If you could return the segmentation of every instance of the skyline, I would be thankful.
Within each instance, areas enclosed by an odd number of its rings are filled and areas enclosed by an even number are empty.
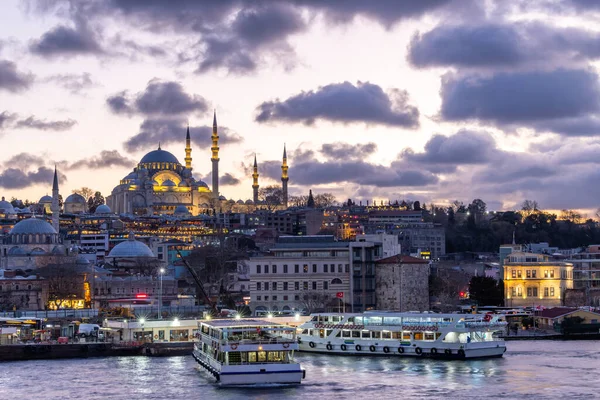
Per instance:
[[[492,210],[516,208],[526,199],[536,200],[543,209],[580,209],[590,213],[598,208],[600,95],[596,65],[600,56],[599,5],[581,0],[543,1],[485,2],[442,0],[330,4],[310,0],[282,3],[247,1],[176,1],[177,8],[153,1],[10,1],[1,5],[7,23],[0,27],[0,124],[0,195],[35,201],[51,191],[53,164],[59,165],[62,197],[85,185],[106,196],[146,153],[160,146],[184,162],[186,126],[190,123],[194,176],[210,184],[210,137],[213,109],[218,113],[220,144],[220,192],[229,199],[252,199],[252,163],[257,154],[261,187],[280,183],[283,144],[287,144],[290,195],[331,192],[340,200],[410,200],[439,204],[482,198]]]

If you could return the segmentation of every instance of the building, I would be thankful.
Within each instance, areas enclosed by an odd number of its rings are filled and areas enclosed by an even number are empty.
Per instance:
[[[25,310],[39,310],[44,309],[48,299],[48,282],[35,274],[29,274],[22,271],[8,270],[0,270],[0,311]]]
[[[352,275],[350,291],[351,291],[351,312],[362,312],[367,310],[376,309],[377,305],[376,300],[376,262],[383,257],[384,250],[382,241],[368,241],[360,236],[357,236],[357,241],[353,242],[349,242],[350,250],[350,259]]]
[[[69,214],[81,214],[86,213],[88,208],[87,205],[87,201],[84,197],[77,193],[73,193],[66,198],[64,202],[64,213]]]
[[[552,307],[562,306],[564,299],[565,291],[573,288],[573,264],[564,262],[550,260],[548,255],[519,252],[513,252],[504,261],[504,274],[505,306],[512,307],[533,307],[537,306]]]
[[[585,305],[592,305],[596,306],[600,305],[600,245],[589,245],[584,252],[572,255],[567,261],[573,264],[573,288],[582,291],[584,299]]]
[[[348,242],[336,242],[332,236],[282,236],[270,250],[270,254],[251,258],[247,262],[249,272],[250,306],[253,311],[303,311],[307,312],[324,311],[343,311],[350,296],[350,279],[349,246]]]
[[[422,259],[399,254],[376,261],[376,302],[378,310],[391,310],[403,312],[414,311],[429,311],[429,262]]]

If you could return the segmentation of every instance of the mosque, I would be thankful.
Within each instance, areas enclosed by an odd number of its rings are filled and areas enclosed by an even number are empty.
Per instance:
[[[212,169],[212,190],[205,182],[195,179],[192,174],[192,154],[189,126],[186,133],[185,165],[180,164],[177,158],[171,153],[162,149],[159,144],[158,149],[151,151],[145,155],[131,173],[124,177],[106,198],[106,203],[113,213],[119,214],[124,213],[140,215],[174,214],[179,216],[194,215],[213,212],[250,212],[261,206],[258,196],[258,169],[255,156],[253,172],[253,200],[230,200],[219,194],[219,141],[216,112],[213,119],[211,155]],[[282,164],[283,205],[287,209],[287,199],[288,170],[285,146]]]

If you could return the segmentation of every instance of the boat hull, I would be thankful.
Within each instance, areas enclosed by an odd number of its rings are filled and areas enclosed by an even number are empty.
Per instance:
[[[236,385],[288,384],[300,384],[305,375],[305,371],[301,369],[300,365],[296,363],[282,364],[264,364],[226,365],[222,365],[212,360],[206,358],[202,353],[195,350],[193,354],[194,359],[223,386]]]
[[[340,355],[361,356],[396,356],[430,358],[441,359],[464,359],[487,358],[502,357],[506,349],[504,342],[482,343],[472,343],[464,345],[451,345],[435,343],[413,344],[409,345],[387,344],[383,345],[366,342],[358,343],[343,343],[308,341],[302,340],[299,346],[299,351],[306,352]]]

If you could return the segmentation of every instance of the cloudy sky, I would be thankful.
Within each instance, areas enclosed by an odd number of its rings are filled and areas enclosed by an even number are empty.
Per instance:
[[[221,193],[231,199],[250,199],[252,178],[248,168],[257,154],[261,186],[279,183],[282,148],[287,143],[291,194],[332,192],[340,199],[409,199],[438,204],[482,198],[493,209],[511,209],[526,199],[537,200],[544,209],[597,209],[600,197],[600,87],[597,67],[600,56],[600,2],[591,0],[536,1],[422,0],[336,1],[186,0],[2,0],[0,10],[0,195],[34,200],[51,191],[51,168],[60,166],[62,195],[85,185],[106,194],[159,142],[183,162],[186,123],[192,128],[194,176],[210,182],[210,127],[214,108],[220,125]]]

